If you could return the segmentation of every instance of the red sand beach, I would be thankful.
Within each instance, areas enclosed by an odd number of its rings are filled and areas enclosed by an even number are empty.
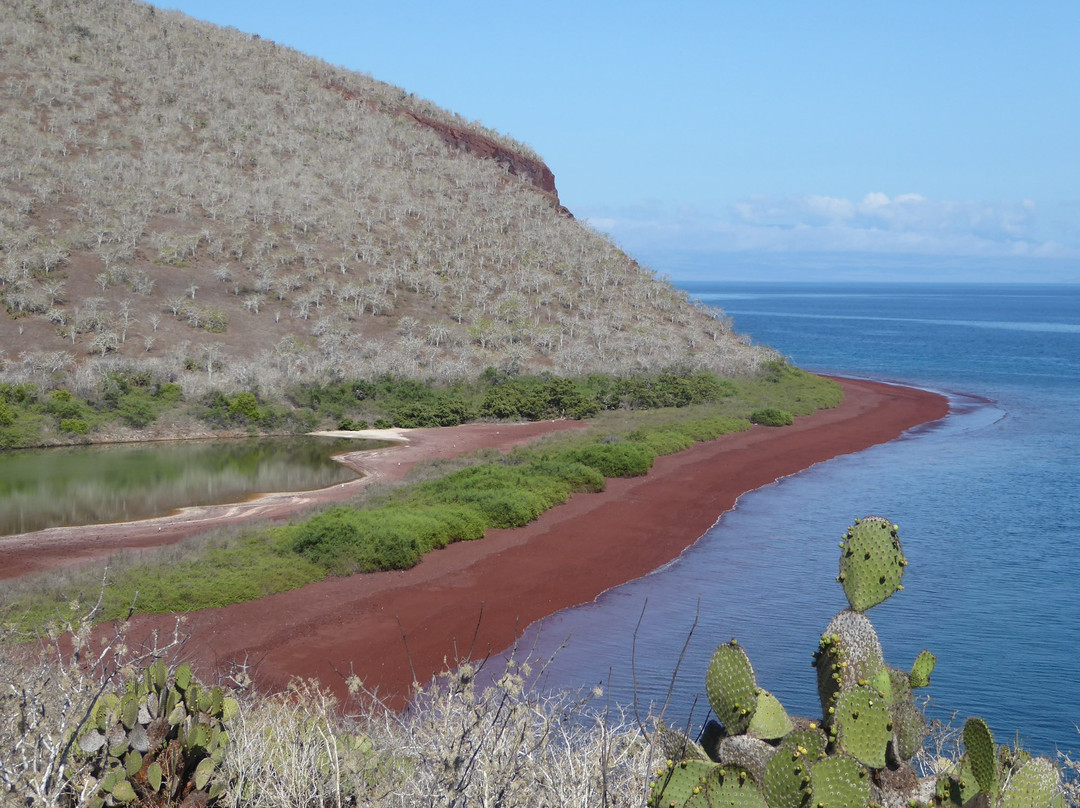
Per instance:
[[[658,459],[646,477],[610,480],[603,494],[578,494],[524,528],[492,531],[481,541],[457,544],[429,554],[413,569],[328,580],[254,602],[189,614],[186,655],[207,668],[247,660],[259,684],[275,688],[294,676],[315,677],[339,693],[345,692],[341,673],[354,671],[394,707],[406,703],[414,678],[424,684],[458,658],[479,657],[508,648],[528,624],[567,607],[589,601],[609,588],[641,576],[675,558],[698,539],[743,494],[822,461],[894,439],[909,428],[946,416],[948,401],[935,393],[859,380],[839,380],[846,394],[841,406],[798,419],[793,426],[778,429],[761,426]],[[77,529],[62,537],[62,547],[51,551],[50,541],[0,542],[0,578],[104,553],[126,546],[149,546],[191,534],[180,516],[146,523]],[[373,452],[361,465],[377,474],[397,475],[422,458],[454,456],[488,444],[503,449],[565,424],[485,425],[408,432],[410,445]],[[173,626],[172,617],[137,617],[134,630]],[[260,515],[280,516],[291,510],[284,498],[276,512],[269,503],[260,506]],[[315,504],[314,494],[302,502],[291,509]],[[226,510],[215,517],[229,519],[236,515]]]

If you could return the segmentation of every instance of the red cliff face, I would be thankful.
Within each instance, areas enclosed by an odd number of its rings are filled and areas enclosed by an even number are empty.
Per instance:
[[[565,215],[572,217],[571,212],[561,205],[556,187],[554,174],[545,163],[513,151],[484,135],[424,116],[403,108],[398,108],[395,113],[435,132],[450,146],[482,158],[492,159],[506,167],[509,173],[520,178],[548,196],[559,211]],[[332,82],[327,88],[340,93],[347,99],[363,99],[360,95]]]
[[[566,215],[572,215],[560,203],[553,173],[548,166],[541,161],[521,155],[478,133],[473,132],[405,110],[400,110],[399,114],[434,131],[449,145],[480,157],[492,159],[506,166],[509,173],[522,179],[551,197],[554,204]]]
[[[435,131],[449,145],[480,157],[486,157],[503,164],[511,174],[533,184],[542,191],[558,198],[559,193],[555,189],[555,176],[548,167],[538,160],[534,160],[511,151],[488,137],[453,126],[403,109],[401,115]]]

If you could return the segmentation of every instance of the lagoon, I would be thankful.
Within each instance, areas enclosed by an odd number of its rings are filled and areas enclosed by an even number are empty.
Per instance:
[[[358,472],[332,459],[334,455],[382,445],[375,441],[309,436],[178,441],[148,443],[61,447],[0,452],[0,535],[9,535],[59,526],[119,522],[162,516],[182,507],[239,502],[264,493],[318,489],[356,478]]]

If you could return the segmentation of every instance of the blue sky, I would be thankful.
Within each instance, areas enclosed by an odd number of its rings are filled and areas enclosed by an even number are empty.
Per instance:
[[[178,0],[170,6],[195,17],[250,32],[391,83],[531,145],[553,169],[563,202],[659,273],[678,279],[925,280],[1080,281],[1080,4],[1077,0],[946,2],[642,2],[630,0],[550,0],[540,3],[487,2],[210,0]]]

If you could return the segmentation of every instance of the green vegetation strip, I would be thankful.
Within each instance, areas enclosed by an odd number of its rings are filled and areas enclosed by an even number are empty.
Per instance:
[[[148,369],[112,370],[99,376],[95,389],[78,395],[61,387],[43,389],[33,384],[0,383],[0,449],[112,440],[120,429],[152,430],[160,421],[201,423],[203,430],[244,430],[250,433],[297,433],[335,426],[342,429],[451,426],[479,419],[537,420],[555,418],[590,418],[613,412],[676,409],[731,400],[736,406],[723,411],[775,426],[834,402],[837,395],[815,378],[781,362],[772,362],[754,379],[732,380],[709,372],[681,369],[624,376],[597,374],[571,379],[545,374],[530,376],[513,375],[490,368],[471,383],[437,385],[393,377],[300,385],[274,395],[257,387],[240,391],[213,390],[189,400],[175,382]]]
[[[296,588],[327,576],[413,567],[425,553],[455,542],[482,538],[488,529],[523,526],[576,493],[603,491],[606,478],[645,475],[657,456],[682,451],[693,444],[751,428],[751,417],[763,411],[785,415],[779,422],[839,403],[841,392],[835,383],[777,364],[760,377],[723,384],[725,394],[708,404],[601,413],[586,433],[561,434],[505,455],[488,452],[473,464],[425,481],[397,488],[358,505],[335,506],[290,526],[258,528],[140,555],[138,561],[112,560],[101,620],[124,617],[133,602],[139,612],[163,613],[217,607]],[[101,567],[9,584],[4,612],[24,630],[40,631],[52,619],[66,617],[75,602],[92,600],[102,577]]]

